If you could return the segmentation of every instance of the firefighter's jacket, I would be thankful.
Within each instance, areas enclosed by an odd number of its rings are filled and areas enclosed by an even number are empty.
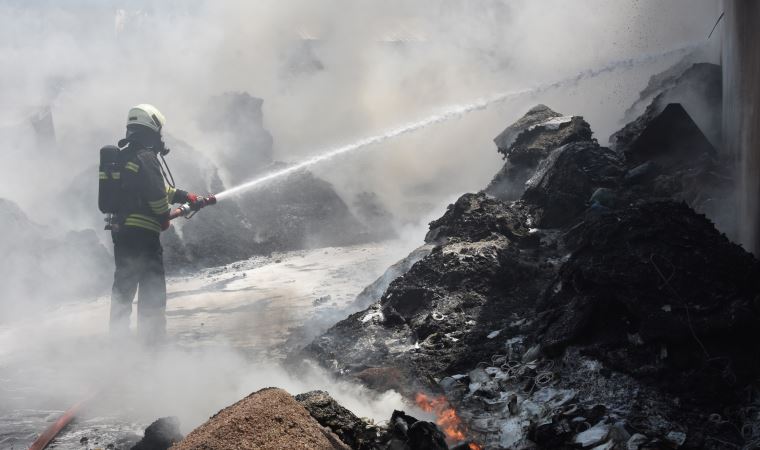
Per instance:
[[[120,226],[142,228],[158,233],[162,232],[162,224],[169,220],[170,204],[187,202],[187,192],[165,185],[159,161],[155,152],[144,147],[136,142],[131,142],[129,146],[120,152],[121,166],[122,188],[119,211],[116,216]]]

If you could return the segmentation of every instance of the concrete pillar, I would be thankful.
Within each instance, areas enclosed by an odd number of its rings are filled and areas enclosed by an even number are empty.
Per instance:
[[[736,161],[738,188],[738,226],[740,243],[749,251],[760,257],[760,0],[725,0],[724,4],[725,14],[723,50],[723,128],[724,150]]]

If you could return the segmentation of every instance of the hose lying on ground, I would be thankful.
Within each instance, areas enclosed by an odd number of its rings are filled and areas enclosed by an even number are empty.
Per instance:
[[[80,401],[64,412],[62,416],[47,428],[32,444],[29,448],[29,450],[44,450],[49,444],[61,431],[65,427],[70,423],[83,408],[95,395],[92,395],[84,400]]]

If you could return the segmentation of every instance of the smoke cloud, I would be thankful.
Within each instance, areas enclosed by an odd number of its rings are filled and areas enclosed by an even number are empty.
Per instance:
[[[212,162],[226,157],[225,141],[208,128],[218,120],[211,99],[226,92],[246,92],[263,99],[263,124],[273,137],[275,159],[293,163],[313,156],[317,149],[336,147],[440,112],[450,105],[559,80],[612,61],[703,43],[709,59],[717,60],[718,42],[703,42],[720,11],[717,0],[587,0],[579,3],[562,0],[330,0],[254,1],[171,0],[162,2],[73,0],[65,2],[8,0],[0,3],[0,143],[4,157],[0,169],[0,196],[21,207],[0,210],[0,249],[17,252],[34,247],[37,238],[16,242],[16,229],[31,229],[45,238],[91,227],[98,214],[94,202],[91,213],[72,206],[83,199],[65,197],[71,186],[95,186],[98,149],[123,137],[127,108],[138,103],[154,103],[168,118],[167,133],[199,150]],[[64,247],[53,260],[37,249],[21,271],[32,281],[7,283],[0,293],[0,353],[7,367],[30,367],[29,383],[45,392],[71,393],[53,401],[57,408],[112,377],[132,379],[122,392],[134,394],[111,397],[112,405],[125,404],[142,419],[178,413],[186,426],[195,425],[211,413],[256,388],[275,383],[296,391],[325,386],[348,407],[361,414],[381,416],[399,405],[399,398],[380,398],[364,404],[360,392],[331,384],[316,374],[307,383],[287,377],[271,363],[252,363],[223,343],[214,349],[175,349],[154,356],[94,344],[106,331],[105,314],[77,315],[74,320],[89,320],[84,337],[76,326],[38,328],[31,340],[18,329],[35,329],[37,319],[24,307],[33,296],[57,302],[61,284],[78,283],[109,276],[105,264],[99,273]],[[517,98],[444,124],[439,124],[313,168],[317,175],[333,183],[348,205],[357,193],[373,191],[393,214],[403,235],[423,236],[419,229],[461,193],[483,189],[502,164],[491,139],[537,102],[567,114],[584,115],[603,144],[652,75],[674,63],[675,56],[604,74],[570,87]],[[67,265],[66,276],[48,285],[45,271],[33,272],[41,260]],[[41,314],[57,323],[68,320],[58,308]],[[0,402],[13,407],[12,395],[0,391]],[[189,157],[178,150],[168,156],[169,163]],[[194,183],[175,172],[179,187]],[[98,230],[104,248],[108,248],[108,235]],[[10,325],[7,311],[15,311]],[[229,185],[230,174],[220,174]]]
[[[245,91],[264,99],[264,121],[274,138],[276,158],[292,162],[312,155],[315,149],[339,145],[412,120],[418,120],[447,106],[496,93],[556,80],[612,60],[658,52],[704,40],[719,9],[715,0],[698,0],[609,2],[596,0],[571,5],[560,1],[433,0],[414,2],[360,0],[224,2],[79,2],[7,2],[0,7],[0,59],[6,69],[0,73],[3,141],[13,162],[2,169],[3,183],[0,195],[17,200],[25,210],[41,203],[59,215],[58,202],[50,200],[49,190],[67,184],[96,159],[97,148],[122,136],[126,109],[133,104],[147,101],[158,106],[170,120],[166,130],[214,158],[225,153],[201,126],[216,112],[208,109],[210,97],[229,91]],[[374,152],[317,170],[345,192],[373,190],[401,215],[418,202],[440,203],[442,197],[484,186],[500,162],[489,140],[534,102],[543,101],[558,110],[586,116],[599,136],[608,136],[652,73],[671,60],[597,79],[572,89],[513,102],[484,113],[383,145]],[[52,113],[58,145],[38,148],[28,118],[48,106]],[[31,173],[44,174],[30,190],[24,177]]]

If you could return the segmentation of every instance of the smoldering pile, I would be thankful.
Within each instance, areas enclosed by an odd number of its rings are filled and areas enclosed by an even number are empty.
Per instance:
[[[701,67],[676,77],[641,116],[612,137],[613,148],[602,147],[592,138],[590,125],[578,116],[563,116],[540,104],[495,139],[507,162],[484,192],[464,195],[431,225],[426,240],[434,249],[394,281],[374,304],[342,321],[314,341],[300,354],[316,359],[339,376],[353,378],[377,390],[396,389],[413,399],[417,394],[442,395],[456,408],[465,424],[466,435],[488,448],[741,448],[760,439],[760,400],[753,384],[760,372],[755,342],[759,331],[760,263],[714,227],[713,221],[731,235],[732,223],[721,212],[731,208],[731,166],[678,102],[679,95],[702,96],[714,115],[721,109],[714,96],[716,82],[694,83],[694,77],[714,70]],[[682,89],[688,83],[705,89]]]
[[[376,424],[366,419],[359,418],[323,391],[312,391],[294,396],[281,389],[265,388],[253,393],[213,415],[209,420],[184,437],[180,433],[178,420],[173,417],[160,418],[146,428],[143,438],[131,442],[127,439],[114,443],[107,444],[107,448],[139,450],[166,450],[170,448],[177,450],[254,448],[259,449],[306,448],[325,450],[371,449],[388,448],[399,450],[425,449],[432,450],[448,450],[445,436],[434,423],[417,419],[401,411],[394,411],[387,424]],[[89,438],[83,437],[82,444],[89,445]]]

